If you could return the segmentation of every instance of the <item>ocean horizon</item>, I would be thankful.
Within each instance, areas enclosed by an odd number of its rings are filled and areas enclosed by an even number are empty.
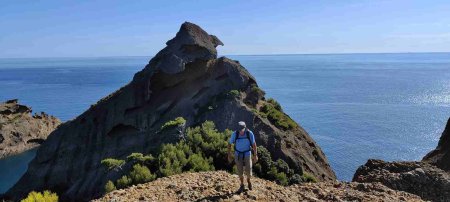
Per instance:
[[[450,113],[450,53],[441,52],[437,53],[363,53],[307,54],[237,55],[225,55],[230,58],[238,61],[255,77],[258,84],[266,93],[266,97],[276,99],[283,108],[284,112],[302,126],[321,147],[340,180],[350,181],[355,170],[370,158],[375,158],[389,161],[412,160],[419,160],[429,151],[435,148]],[[32,107],[34,112],[44,111],[65,121],[75,118],[99,100],[130,82],[134,74],[143,68],[153,56],[108,56],[102,57],[19,58],[0,58],[0,102],[17,98],[21,103]],[[0,160],[0,193],[4,192],[16,182],[25,171],[36,150],[32,150],[21,154]]]

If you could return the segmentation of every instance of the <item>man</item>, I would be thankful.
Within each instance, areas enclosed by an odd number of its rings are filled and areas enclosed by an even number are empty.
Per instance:
[[[240,187],[238,192],[242,192],[245,188],[244,183],[244,178],[243,176],[244,170],[247,177],[248,187],[249,190],[252,190],[251,178],[252,174],[252,157],[254,162],[258,161],[257,152],[257,148],[254,135],[251,131],[246,128],[245,122],[241,121],[238,124],[238,130],[232,133],[228,146],[228,161],[231,162],[233,158],[231,151],[231,147],[234,143],[234,148],[235,152],[234,156],[235,162],[240,180]]]

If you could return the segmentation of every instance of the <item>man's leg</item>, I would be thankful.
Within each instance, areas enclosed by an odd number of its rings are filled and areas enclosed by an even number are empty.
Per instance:
[[[237,157],[235,157],[235,162],[237,170],[237,173],[240,179],[240,187],[238,191],[239,192],[245,191],[244,190],[244,178],[243,174],[244,170],[244,160],[241,156],[241,158]]]
[[[249,190],[252,190],[251,178],[252,174],[252,161],[251,156],[246,156],[244,160],[245,162],[245,166],[244,166],[246,177],[247,175],[247,181]],[[243,184],[243,181],[242,182]]]

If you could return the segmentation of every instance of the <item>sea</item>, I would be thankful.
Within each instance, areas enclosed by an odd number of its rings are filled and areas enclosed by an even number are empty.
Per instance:
[[[419,160],[429,151],[435,147],[450,115],[450,53],[393,53],[391,54],[324,54],[260,55],[231,55],[227,57],[237,60],[255,77],[259,85],[266,93],[266,97],[272,97],[282,105],[284,112],[306,129],[323,150],[339,180],[350,181],[356,169],[370,158],[384,159],[388,161],[409,160]],[[0,101],[17,98],[21,103],[32,107],[34,112],[44,111],[65,121],[73,119],[99,100],[131,81],[133,75],[148,63],[150,56],[133,57],[63,58],[26,58],[0,59]],[[0,193],[4,192],[14,184],[26,170],[29,162],[35,157],[36,148],[18,155],[0,160]]]

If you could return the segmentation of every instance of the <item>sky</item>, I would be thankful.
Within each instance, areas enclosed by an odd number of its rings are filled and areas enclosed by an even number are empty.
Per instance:
[[[226,45],[217,49],[221,55],[262,54],[295,54],[340,53],[419,52],[450,52],[450,3],[446,0],[409,0],[330,0],[288,1],[244,0],[208,1],[204,0],[156,1],[141,1],[137,0],[125,1],[111,0],[89,1],[70,1],[66,0],[44,1],[14,0],[0,0],[0,58],[41,57],[92,57],[115,56],[147,56],[154,55],[165,46],[165,42],[174,36],[183,22],[188,21],[199,25],[209,33],[218,36]]]

